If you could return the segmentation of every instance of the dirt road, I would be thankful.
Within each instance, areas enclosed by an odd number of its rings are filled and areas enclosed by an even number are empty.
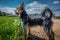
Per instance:
[[[33,40],[37,39],[38,40],[48,40],[48,36],[46,34],[43,29],[43,27],[38,25],[39,26],[34,26],[30,28],[31,35],[30,35],[32,39],[33,37]],[[56,40],[60,40],[60,20],[55,19],[53,20],[53,24],[52,28],[55,35],[53,36],[55,36],[54,39]]]

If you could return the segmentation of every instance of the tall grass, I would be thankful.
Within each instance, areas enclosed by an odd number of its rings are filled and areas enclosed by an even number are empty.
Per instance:
[[[0,17],[0,40],[24,40],[23,29],[21,23],[21,19],[20,19],[17,17]]]

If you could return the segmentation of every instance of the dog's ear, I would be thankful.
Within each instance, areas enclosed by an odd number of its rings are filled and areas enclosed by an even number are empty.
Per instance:
[[[22,2],[19,8],[21,10],[25,9],[24,8],[24,2]]]

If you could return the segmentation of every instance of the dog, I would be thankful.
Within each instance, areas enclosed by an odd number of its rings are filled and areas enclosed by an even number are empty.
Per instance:
[[[26,12],[24,7],[24,3],[22,3],[22,5],[15,10],[15,13],[20,16],[19,16],[22,19],[22,22],[23,22],[23,27],[24,27],[25,40],[26,40],[26,30],[25,30],[25,26],[28,23],[29,26],[33,26],[33,25],[41,25],[44,26],[44,30],[46,32],[47,36],[49,36],[49,40],[54,40],[54,34],[53,34],[53,31],[51,30],[52,22],[51,19],[52,19],[52,15],[54,14],[51,11],[49,8],[47,8],[42,12],[42,17],[44,17],[45,19],[41,19],[41,18],[34,18],[34,19],[31,19]],[[45,13],[46,13],[46,11],[49,11],[51,14],[50,14],[50,17],[45,17]],[[53,37],[51,38],[52,35],[53,35]],[[47,22],[47,21],[49,21]],[[47,23],[49,23],[47,24]],[[51,31],[50,30],[51,30]],[[50,32],[51,32],[51,33]]]

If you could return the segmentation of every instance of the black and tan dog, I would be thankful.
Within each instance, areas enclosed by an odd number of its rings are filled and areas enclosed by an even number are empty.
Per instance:
[[[18,16],[22,19],[24,31],[25,36],[25,40],[26,40],[26,34],[25,25],[28,24],[29,26],[38,25],[42,26],[40,25],[44,26],[44,29],[46,33],[49,37],[49,40],[53,40],[54,39],[50,37],[52,36],[52,31],[49,30],[51,30],[52,20],[51,22],[52,16],[53,14],[49,8],[46,8],[42,13],[42,20],[41,18],[37,18],[31,19],[26,12],[24,7],[24,3],[22,3],[22,5],[15,10],[15,13],[18,15],[20,15]],[[46,17],[45,15],[48,10],[50,13],[50,17]],[[43,19],[44,16],[45,19]],[[47,23],[48,23],[48,24],[47,25]],[[47,29],[47,30],[46,31],[46,29]],[[47,33],[47,31],[48,31],[48,32]],[[54,37],[54,36],[53,35],[53,37]]]

